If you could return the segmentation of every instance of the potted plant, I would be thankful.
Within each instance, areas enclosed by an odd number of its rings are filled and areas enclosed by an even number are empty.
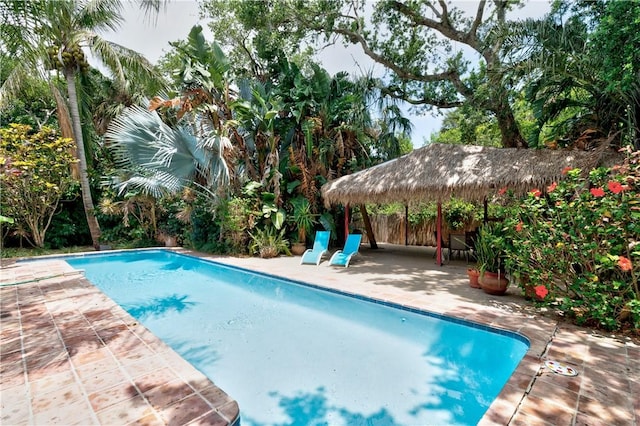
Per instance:
[[[297,236],[297,241],[294,242],[291,249],[293,254],[300,255],[306,250],[306,237],[312,230],[314,225],[317,223],[315,219],[316,215],[312,213],[310,204],[307,198],[302,196],[298,196],[290,201],[293,210],[290,218],[290,222],[295,228]]]
[[[479,283],[481,287],[486,293],[496,295],[502,295],[506,293],[509,282],[505,275],[503,264],[504,250],[504,238],[498,225],[494,224],[485,224],[480,229],[476,243],[476,255],[480,273],[479,279]]]
[[[479,281],[480,272],[478,268],[472,267],[468,268],[467,267],[467,272],[469,279],[469,283],[470,287],[475,288],[481,288]]]

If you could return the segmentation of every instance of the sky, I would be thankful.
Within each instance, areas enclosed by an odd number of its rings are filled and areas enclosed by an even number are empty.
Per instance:
[[[154,64],[170,47],[169,42],[186,38],[193,25],[201,24],[209,41],[213,41],[213,37],[207,27],[206,21],[199,18],[198,2],[191,0],[171,0],[166,5],[166,9],[160,13],[155,22],[149,20],[134,2],[127,4],[124,15],[125,21],[118,31],[103,34],[106,39],[141,53]],[[384,71],[382,66],[374,64],[361,50],[358,46],[353,45],[346,48],[339,44],[324,51],[319,58],[324,68],[331,74],[346,70],[351,76],[357,76],[372,69],[376,74]],[[422,146],[424,141],[430,139],[430,135],[439,130],[443,116],[437,113],[421,113],[412,112],[407,107],[402,109],[413,124],[412,140],[414,147]],[[520,18],[541,16],[549,10],[549,2],[545,0],[525,0],[525,6],[516,12],[514,17]],[[477,1],[459,0],[454,1],[455,5],[475,12]]]

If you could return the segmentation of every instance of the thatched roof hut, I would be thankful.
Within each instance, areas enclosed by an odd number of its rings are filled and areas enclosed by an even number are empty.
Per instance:
[[[542,190],[552,183],[563,178],[562,171],[567,167],[589,170],[601,163],[603,152],[595,151],[501,148],[461,145],[432,144],[413,151],[406,155],[359,172],[336,179],[325,184],[321,190],[326,205],[400,202],[407,203],[412,200],[445,202],[452,196],[470,201],[480,201],[495,193],[497,189],[506,187],[518,193],[523,194],[535,188]]]

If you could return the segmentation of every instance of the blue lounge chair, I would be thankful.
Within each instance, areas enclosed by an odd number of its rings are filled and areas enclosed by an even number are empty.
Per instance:
[[[341,266],[348,267],[351,257],[358,254],[362,236],[361,234],[349,234],[343,250],[339,250],[333,254],[330,260],[330,265],[336,265]]]
[[[305,251],[302,256],[301,260],[301,264],[312,264],[319,265],[322,257],[327,251],[329,242],[330,235],[330,231],[317,231],[315,236],[313,248]]]

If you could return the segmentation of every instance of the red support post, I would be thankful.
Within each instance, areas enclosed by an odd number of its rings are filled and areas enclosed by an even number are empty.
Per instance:
[[[344,208],[345,212],[344,227],[345,236],[344,234],[345,242],[346,244],[346,239],[348,238],[349,232],[349,206],[347,203]]]
[[[442,209],[441,202],[437,202],[437,207],[436,233],[437,245],[436,247],[437,251],[436,258],[436,262],[438,266],[442,266],[443,262],[442,261]]]

